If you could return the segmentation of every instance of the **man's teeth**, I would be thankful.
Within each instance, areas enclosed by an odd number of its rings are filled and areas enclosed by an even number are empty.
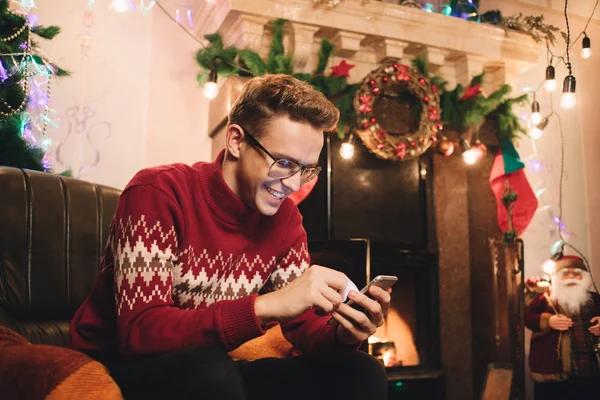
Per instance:
[[[268,191],[271,196],[277,199],[281,199],[284,197],[284,193],[274,190],[267,186],[265,186],[266,190]]]

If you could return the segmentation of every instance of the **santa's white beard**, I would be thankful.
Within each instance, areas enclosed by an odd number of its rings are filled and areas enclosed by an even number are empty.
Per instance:
[[[551,299],[557,301],[559,305],[565,309],[570,315],[577,315],[580,311],[580,307],[586,303],[591,299],[591,295],[589,291],[591,287],[592,281],[589,273],[583,271],[582,275],[583,279],[580,280],[576,279],[561,280],[560,276],[556,276],[551,294]],[[575,284],[570,287],[569,284]]]

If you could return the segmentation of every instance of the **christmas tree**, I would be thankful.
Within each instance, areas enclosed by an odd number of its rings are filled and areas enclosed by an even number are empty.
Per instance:
[[[53,76],[63,76],[69,73],[54,65],[45,57],[40,54],[37,38],[52,39],[60,32],[60,28],[55,26],[44,27],[35,25],[36,16],[9,10],[9,0],[0,0],[0,165],[43,171],[49,170],[49,166],[44,157],[49,141],[45,134],[48,121],[48,109],[50,82]]]

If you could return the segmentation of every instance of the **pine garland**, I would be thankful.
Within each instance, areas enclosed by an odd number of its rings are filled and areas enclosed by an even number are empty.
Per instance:
[[[317,68],[311,73],[304,73],[294,72],[293,63],[293,58],[285,55],[285,49],[283,44],[284,28],[288,20],[278,19],[273,22],[273,36],[269,53],[267,60],[263,60],[257,53],[251,50],[239,50],[232,46],[225,48],[221,36],[217,33],[204,35],[210,44],[196,53],[196,60],[202,69],[197,76],[197,81],[200,86],[205,84],[210,71],[214,69],[220,77],[236,76],[247,77],[261,76],[268,73],[273,74],[287,74],[310,84],[325,95],[340,110],[340,122],[338,126],[338,137],[343,138],[347,126],[351,129],[355,127],[355,111],[353,105],[353,97],[359,85],[355,84],[348,84],[346,76],[335,77],[331,74],[325,74],[326,68],[334,49],[333,44],[325,39],[322,40],[318,56]]]
[[[22,44],[27,42],[29,31],[26,18],[9,10],[9,0],[0,0],[0,44],[0,54],[11,54],[4,56],[0,55],[0,60],[7,76],[0,84],[0,165],[43,171],[42,160],[44,156],[44,152],[41,148],[33,147],[23,138],[22,133],[24,127],[28,122],[29,116],[26,109],[28,99],[24,83],[29,77],[22,65],[24,58]],[[41,26],[31,27],[31,33],[44,39],[50,40],[60,33],[60,27],[54,26],[45,27]],[[30,54],[33,61],[39,65],[49,65],[55,75],[60,76],[68,75],[68,72],[51,63],[40,54]],[[32,40],[31,47],[36,49],[37,43]]]
[[[196,60],[202,69],[196,78],[200,86],[205,85],[210,70],[215,70],[220,77],[236,76],[249,77],[261,76],[268,73],[277,74],[287,74],[309,83],[324,94],[340,110],[340,122],[338,126],[338,135],[342,140],[348,127],[351,131],[356,128],[356,111],[352,100],[360,84],[349,84],[345,76],[335,77],[330,74],[325,74],[326,67],[334,50],[333,44],[325,39],[321,42],[316,69],[311,73],[299,73],[293,71],[293,59],[285,54],[283,42],[285,19],[278,19],[273,22],[273,36],[267,60],[263,60],[256,52],[249,50],[239,50],[232,46],[224,47],[221,36],[217,33],[205,35],[210,45],[196,52]],[[440,103],[442,111],[442,122],[447,126],[460,132],[470,129],[478,129],[487,117],[493,117],[498,121],[497,134],[499,138],[514,140],[522,133],[527,134],[512,110],[513,104],[518,104],[527,100],[527,95],[516,98],[505,98],[511,89],[509,85],[504,85],[486,98],[481,92],[463,99],[466,90],[471,90],[483,82],[484,74],[474,77],[467,89],[459,84],[452,91],[446,90],[447,82],[439,76],[429,76],[426,59],[416,58],[413,62],[413,67],[423,75],[429,77],[432,84],[437,86],[440,92]]]
[[[512,109],[513,105],[522,104],[528,101],[528,96],[524,95],[514,98],[505,98],[511,90],[510,85],[503,85],[487,97],[477,89],[476,94],[464,99],[465,89],[460,83],[451,91],[446,89],[447,84],[440,76],[429,77],[441,90],[440,100],[442,112],[442,120],[446,126],[460,133],[470,129],[477,130],[487,118],[493,119],[497,124],[495,132],[499,140],[504,139],[514,141],[522,134],[527,135],[527,132],[520,122],[519,118],[515,115]],[[413,62],[413,67],[428,77],[428,69],[426,60],[422,58],[416,58]],[[474,77],[467,88],[473,90],[483,83],[485,74],[483,73]]]

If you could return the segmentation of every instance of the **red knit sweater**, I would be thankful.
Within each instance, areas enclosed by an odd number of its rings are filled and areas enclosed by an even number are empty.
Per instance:
[[[214,162],[188,166],[179,164],[141,170],[131,181],[121,195],[102,260],[102,266],[91,293],[78,310],[71,323],[71,347],[102,359],[117,357],[122,358],[167,352],[193,346],[218,346],[229,352],[249,340],[264,334],[255,314],[254,303],[260,289],[271,291],[282,287],[301,274],[310,264],[302,218],[294,204],[285,199],[276,215],[268,217],[248,208],[228,187],[222,178],[223,151]],[[319,317],[311,310],[282,325],[284,335],[301,353],[332,356],[351,352],[357,346],[347,347],[336,344],[334,328],[327,324],[327,317]]]

